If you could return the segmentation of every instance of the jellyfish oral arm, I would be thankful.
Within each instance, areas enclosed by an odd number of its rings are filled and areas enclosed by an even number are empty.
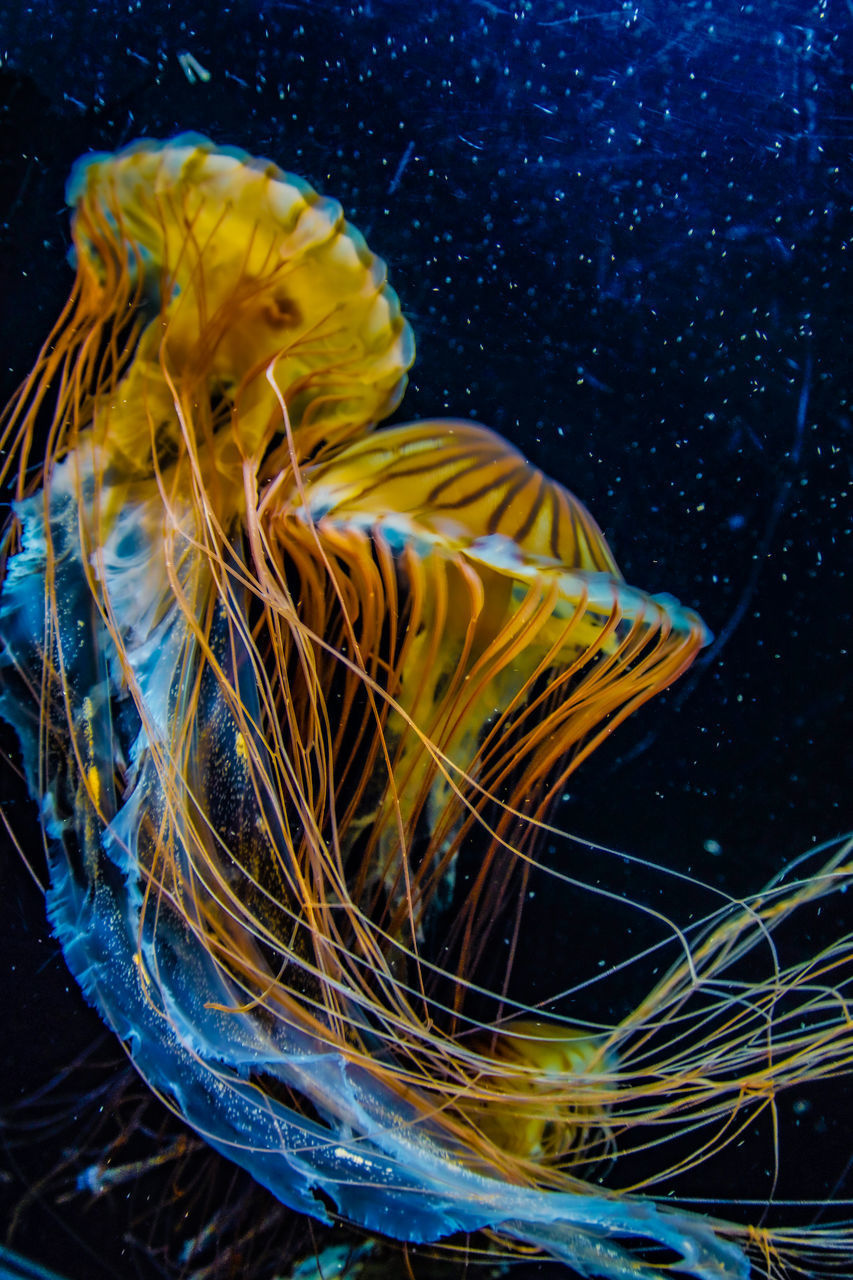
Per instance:
[[[133,1063],[154,1091],[218,1150],[246,1168],[287,1206],[326,1220],[332,1210],[362,1227],[414,1242],[434,1241],[452,1234],[490,1228],[540,1248],[588,1275],[617,1280],[650,1280],[660,1274],[620,1247],[619,1238],[643,1239],[677,1257],[679,1268],[697,1280],[746,1280],[749,1268],[739,1247],[720,1238],[708,1220],[647,1202],[609,1195],[554,1193],[510,1184],[476,1170],[462,1148],[454,1154],[445,1131],[431,1123],[427,1100],[392,1089],[368,1066],[350,1059],[293,1016],[269,1030],[262,1022],[224,1010],[238,1008],[244,996],[166,903],[161,904],[154,929],[139,874],[135,841],[145,813],[168,808],[148,751],[175,713],[174,694],[144,645],[126,650],[123,666],[112,668],[119,686],[131,675],[147,690],[158,687],[166,701],[152,711],[146,736],[136,742],[133,783],[103,828],[93,821],[92,798],[80,802],[75,820],[77,843],[85,852],[87,874],[82,879],[68,856],[69,825],[57,815],[65,806],[53,790],[45,795],[44,816],[51,854],[48,911],[68,964],[85,993],[124,1044]],[[69,600],[85,600],[89,572],[67,537],[76,519],[60,467],[53,475],[51,537],[46,538],[41,500],[31,498],[21,509],[25,542],[3,589],[3,625],[8,647],[29,645],[45,615],[34,616],[29,582],[45,573],[45,547],[50,541],[59,558],[57,589]],[[103,620],[95,618],[90,642],[80,646],[60,613],[50,646],[62,648],[68,686],[92,685],[91,660],[106,674],[112,639]],[[31,771],[37,757],[27,707],[6,694],[2,712],[17,726]],[[263,1080],[275,1079],[308,1100],[325,1123],[309,1120],[265,1091]],[[169,647],[156,648],[167,667],[190,640],[174,620]],[[83,764],[107,777],[109,752],[102,740]],[[137,556],[132,556],[127,572],[137,574]],[[190,864],[189,850],[174,855]],[[107,556],[111,575],[119,562]]]

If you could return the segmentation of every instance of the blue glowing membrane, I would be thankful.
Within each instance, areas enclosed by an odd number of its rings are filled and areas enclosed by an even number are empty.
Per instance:
[[[78,502],[79,458],[54,468],[47,525],[42,492],[17,504],[23,548],[10,562],[0,607],[5,672],[0,711],[18,730],[30,791],[41,799],[50,857],[49,915],[70,969],[88,998],[126,1047],[136,1068],[152,1088],[213,1146],[296,1210],[330,1222],[330,1210],[365,1228],[406,1241],[426,1242],[487,1227],[535,1245],[591,1276],[652,1278],[660,1273],[622,1251],[621,1235],[664,1246],[680,1259],[682,1270],[702,1280],[746,1280],[750,1267],[738,1246],[718,1237],[711,1222],[646,1201],[614,1197],[599,1191],[570,1194],[512,1185],[477,1171],[477,1160],[429,1118],[426,1100],[389,1088],[375,1072],[298,1023],[309,1021],[295,1009],[274,1021],[254,1011],[235,1013],[246,994],[198,937],[199,926],[164,895],[156,912],[147,908],[141,832],[152,823],[165,828],[169,802],[155,758],[154,734],[162,746],[182,708],[183,689],[174,672],[190,642],[188,624],[178,608],[151,622],[149,634],[127,639],[123,662],[130,661],[142,698],[133,706],[111,634],[93,603],[88,567],[80,548]],[[141,574],[163,551],[140,536],[141,512],[125,505],[102,565],[104,596],[130,603]],[[61,692],[67,696],[68,715],[52,700],[50,733],[58,740],[44,745],[44,728],[11,672],[37,677],[47,654],[62,652]],[[260,713],[244,680],[239,687],[244,709],[238,720],[217,688],[208,715],[222,741],[236,738]],[[194,883],[196,849],[182,843],[177,822],[169,831],[172,882]],[[319,1119],[309,1119],[269,1090],[274,1080],[310,1102]],[[48,540],[52,548],[54,593],[49,638],[44,635]],[[123,761],[128,781],[121,796],[111,785],[116,757]],[[250,787],[243,821],[262,822]],[[230,661],[238,666],[249,658],[234,651],[234,629],[229,632]],[[84,776],[99,778],[96,809]],[[46,786],[40,763],[46,756],[52,767]],[[224,657],[224,633],[210,642]],[[183,584],[193,575],[185,564]]]
[[[73,176],[77,278],[70,319],[50,337],[33,380],[7,417],[23,476],[47,384],[60,387],[41,487],[19,490],[0,610],[0,712],[18,731],[29,790],[39,800],[50,860],[49,915],[71,971],[153,1090],[211,1144],[295,1210],[418,1243],[490,1227],[506,1241],[534,1245],[590,1276],[652,1280],[671,1268],[701,1280],[746,1280],[751,1270],[733,1227],[647,1200],[606,1191],[543,1153],[547,1126],[562,1132],[566,1156],[586,1124],[591,1152],[574,1160],[577,1171],[611,1149],[601,1132],[630,1082],[620,1073],[619,1032],[582,1036],[566,1027],[559,1061],[541,1066],[564,1030],[555,1022],[526,1059],[520,1042],[538,1037],[523,1020],[490,1030],[461,1012],[469,973],[447,973],[422,956],[430,933],[470,929],[485,929],[514,855],[531,856],[536,824],[572,767],[627,713],[678,675],[708,638],[701,620],[671,599],[627,587],[588,512],[490,432],[467,423],[428,423],[371,432],[401,397],[413,342],[381,265],[332,203],[274,167],[188,136],[92,159]],[[463,842],[478,843],[491,874],[469,902],[455,880]],[[729,1015],[717,1000],[697,1022],[705,1032]],[[722,923],[705,960],[737,936]],[[637,1023],[644,1037],[659,1014],[647,1001]],[[693,1046],[692,1073],[701,1082],[711,1068]],[[650,1110],[672,1105],[662,1078]],[[446,1006],[451,978],[461,999],[456,1014]],[[680,991],[691,990],[696,974],[684,964]]]

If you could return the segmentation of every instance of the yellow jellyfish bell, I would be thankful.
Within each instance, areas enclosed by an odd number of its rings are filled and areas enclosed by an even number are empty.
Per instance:
[[[49,914],[72,972],[154,1090],[215,1147],[246,1168],[287,1206],[415,1242],[488,1228],[504,1248],[548,1253],[589,1276],[651,1280],[671,1268],[701,1280],[746,1280],[749,1248],[769,1258],[785,1241],[600,1184],[595,1173],[645,1132],[701,1133],[693,1161],[779,1088],[844,1066],[852,1036],[833,998],[832,977],[850,958],[841,946],[822,957],[823,996],[807,985],[811,961],[726,997],[726,972],[798,906],[846,884],[849,851],[836,851],[818,878],[779,882],[749,904],[728,904],[701,922],[644,1001],[616,1026],[560,1022],[479,983],[494,928],[517,915],[525,876],[566,777],[622,719],[680,675],[708,638],[700,618],[671,599],[628,587],[586,508],[491,431],[469,422],[433,421],[373,430],[401,399],[414,344],[384,269],[335,204],[274,166],[190,135],[83,160],[69,181],[77,275],[70,300],[4,421],[4,442],[18,478],[0,606],[0,712],[17,728],[30,789],[40,802],[50,867]],[[781,993],[803,1014],[767,1036],[769,1010]],[[45,431],[44,464],[30,462]]]

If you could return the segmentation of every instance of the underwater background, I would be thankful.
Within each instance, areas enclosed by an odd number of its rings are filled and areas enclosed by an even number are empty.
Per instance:
[[[0,4],[0,151],[3,402],[25,374],[68,292],[66,174],[79,154],[190,129],[272,159],[335,198],[385,261],[418,345],[400,420],[449,414],[489,424],[585,501],[600,524],[628,581],[673,594],[703,615],[717,638],[679,685],[636,715],[574,775],[558,824],[588,839],[686,871],[735,895],[755,890],[793,857],[851,828],[851,418],[848,328],[853,220],[853,13],[844,3],[530,3],[164,4]],[[10,844],[2,856],[1,1214],[15,1249],[72,1277],[169,1275],[145,1241],[181,1219],[168,1161],[154,1164],[156,1106],[127,1149],[148,1171],[93,1199],[57,1171],[86,1132],[92,1153],[116,1139],[98,1108],[128,1117],[145,1103],[141,1085],[118,1108],[107,1088],[121,1057],[70,977],[45,921],[42,899]],[[806,1099],[787,1094],[780,1105],[781,1198],[849,1197],[849,1084],[841,1081]],[[575,954],[589,967],[612,927],[607,918],[579,920],[544,893],[532,902],[525,929],[548,944],[522,956],[528,989],[550,991]],[[713,1177],[699,1170],[694,1195],[758,1200],[771,1194],[772,1136],[768,1124],[743,1158],[725,1152]],[[187,1180],[204,1181],[213,1222],[219,1197],[252,1198],[250,1179],[199,1154]],[[34,811],[13,771],[4,772],[3,812],[35,861],[40,847]],[[309,1227],[283,1222],[279,1258],[311,1249]],[[634,864],[624,875],[637,899],[654,893]],[[201,1275],[216,1251],[187,1253],[187,1275]],[[86,1059],[47,1095],[33,1097],[82,1055]],[[196,1203],[193,1236],[207,1216]],[[271,1203],[257,1191],[258,1218]]]

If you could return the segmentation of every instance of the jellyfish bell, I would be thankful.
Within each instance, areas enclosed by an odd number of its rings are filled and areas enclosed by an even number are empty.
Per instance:
[[[381,264],[332,202],[274,166],[188,135],[81,161],[69,182],[77,274],[69,303],[3,422],[17,487],[0,606],[0,712],[17,730],[29,788],[40,804],[50,866],[49,914],[71,970],[150,1086],[194,1129],[291,1208],[416,1243],[488,1228],[507,1249],[538,1249],[591,1276],[654,1278],[666,1266],[702,1280],[746,1278],[749,1243],[771,1251],[783,1242],[606,1185],[594,1172],[654,1128],[689,1135],[717,1127],[723,1139],[748,1098],[844,1065],[851,1034],[832,998],[830,979],[850,958],[841,945],[823,957],[826,996],[806,992],[810,961],[727,998],[725,973],[797,907],[843,886],[850,851],[835,851],[818,878],[779,883],[749,904],[727,904],[675,939],[682,950],[645,998],[615,1026],[551,1018],[482,983],[497,921],[519,921],[526,874],[542,865],[536,846],[569,774],[635,709],[678,677],[709,638],[703,622],[668,596],[651,596],[624,583],[597,525],[579,501],[482,425],[448,420],[374,429],[401,399],[414,341]],[[767,1036],[767,1009],[783,990],[806,1020]],[[30,464],[46,421],[44,461],[35,475]]]
[[[358,434],[397,405],[413,355],[413,339],[381,262],[346,221],[338,202],[318,196],[304,181],[238,151],[214,150],[202,138],[187,134],[160,148],[141,142],[115,156],[95,155],[78,162],[68,183],[68,199],[75,211],[74,234],[81,308],[86,315],[99,311],[108,325],[123,319],[118,308],[129,304],[133,319],[121,360],[129,362],[109,384],[121,395],[118,403],[100,398],[92,419],[96,437],[103,414],[103,435],[111,462],[131,474],[149,474],[154,461],[186,449],[201,463],[221,454],[259,457],[281,425],[274,387],[260,374],[274,358],[303,456]],[[221,433],[217,410],[234,410],[230,430]],[[184,428],[193,431],[193,441],[176,438]]]

